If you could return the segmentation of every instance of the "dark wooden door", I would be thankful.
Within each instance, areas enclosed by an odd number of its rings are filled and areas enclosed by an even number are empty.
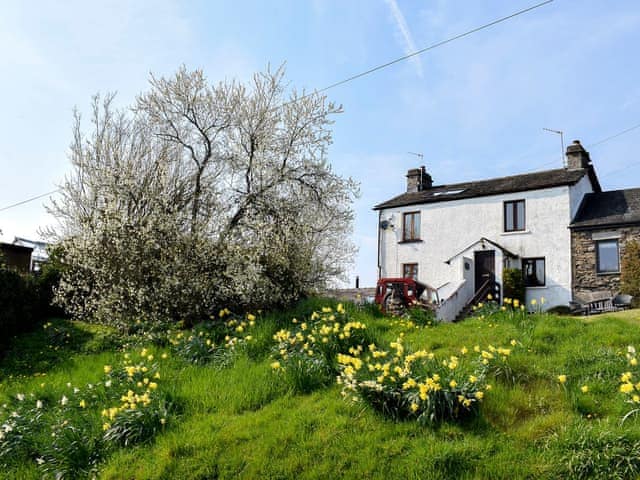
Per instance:
[[[487,251],[479,251],[475,252],[475,292],[485,283],[487,279],[495,280],[495,250],[489,250]]]

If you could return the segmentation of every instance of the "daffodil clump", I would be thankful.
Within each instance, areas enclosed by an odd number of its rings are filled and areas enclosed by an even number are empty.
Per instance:
[[[628,370],[621,374],[619,381],[619,390],[625,397],[625,402],[631,405],[633,407],[624,415],[623,420],[625,420],[629,417],[640,413],[640,375],[638,367],[640,361],[638,360],[635,346],[629,345],[625,355],[627,360]]]
[[[118,365],[102,365],[101,381],[79,385],[68,382],[62,391],[51,391],[45,377],[34,392],[18,392],[12,395],[7,403],[0,405],[0,465],[5,466],[33,461],[44,474],[57,478],[75,478],[89,475],[100,461],[105,450],[110,445],[130,445],[144,441],[163,429],[169,418],[170,406],[161,388],[160,361],[168,357],[166,353],[155,353],[148,349],[143,348],[133,352],[125,353],[122,363]]]
[[[483,319],[491,319],[496,320],[500,319],[519,320],[526,315],[527,311],[526,305],[519,300],[506,297],[503,300],[502,305],[489,293],[487,298],[472,307],[472,312],[473,316]],[[538,308],[544,304],[545,300],[541,297],[540,301],[533,299],[531,303],[532,308],[536,307]]]
[[[390,344],[390,349],[384,350],[372,343],[366,348],[352,348],[349,353],[337,356],[341,369],[338,382],[343,385],[343,395],[356,401],[362,400],[384,414],[394,419],[412,418],[422,423],[432,423],[449,420],[455,420],[477,414],[479,405],[483,400],[487,391],[491,390],[491,385],[488,381],[490,371],[495,362],[506,362],[511,352],[511,348],[489,346],[486,350],[476,346],[471,351],[463,346],[458,353],[447,358],[439,358],[432,352],[424,350],[407,352],[400,338]]]
[[[168,412],[168,406],[164,397],[158,390],[161,379],[161,374],[157,356],[150,350],[144,347],[140,350],[124,354],[124,362],[118,369],[106,364],[103,368],[106,379],[104,383],[112,388],[113,395],[108,396],[114,402],[101,409],[102,425],[104,440],[125,445],[138,443],[151,437],[166,424]],[[160,355],[160,360],[167,357],[166,353]]]
[[[189,330],[183,331],[169,332],[169,342],[175,354],[192,363],[208,363],[212,362],[222,365],[228,364],[237,350],[254,341],[252,330],[256,323],[257,318],[254,314],[248,313],[243,317],[234,316],[227,308],[220,310],[217,319],[213,318],[209,322],[204,322]]]
[[[337,354],[344,353],[363,344],[366,339],[366,324],[356,321],[350,321],[342,304],[338,304],[335,311],[329,307],[323,307],[320,312],[313,312],[308,320],[293,319],[291,328],[278,331],[273,337],[277,344],[274,350],[275,361],[271,365],[273,370],[285,376],[294,389],[300,391],[309,391],[319,386],[326,385],[333,382],[338,369]]]

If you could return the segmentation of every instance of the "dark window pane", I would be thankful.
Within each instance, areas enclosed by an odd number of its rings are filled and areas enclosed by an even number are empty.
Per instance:
[[[540,286],[545,286],[545,258],[534,258],[532,259],[523,259],[522,264],[522,268],[525,286],[529,287]]]
[[[598,251],[597,253],[598,257],[598,272],[619,272],[618,240],[609,240],[607,241],[601,241],[597,243]]]
[[[525,200],[519,200],[515,201],[504,202],[504,228],[505,232],[525,230]]]
[[[404,214],[403,219],[403,240],[419,240],[420,232],[420,213],[418,212]]]
[[[511,203],[506,203],[505,206],[505,229],[506,231],[510,231],[514,230],[513,213],[513,204]]]
[[[418,272],[418,264],[403,264],[403,277],[406,278],[411,278],[415,280],[417,280]]]
[[[535,264],[536,268],[535,267],[536,280],[537,284],[543,286],[541,285],[545,285],[545,263],[544,259],[538,259]]]
[[[518,230],[524,230],[525,226],[525,208],[524,201],[518,201],[520,202],[516,202],[516,224],[515,229]]]

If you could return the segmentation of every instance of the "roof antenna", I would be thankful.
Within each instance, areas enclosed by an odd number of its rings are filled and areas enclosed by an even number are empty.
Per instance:
[[[563,168],[566,168],[565,153],[563,134],[563,131],[546,128],[543,127],[543,130],[560,135],[561,143],[561,157]]]
[[[424,156],[422,153],[408,152],[406,153],[419,157],[421,162],[423,162]]]

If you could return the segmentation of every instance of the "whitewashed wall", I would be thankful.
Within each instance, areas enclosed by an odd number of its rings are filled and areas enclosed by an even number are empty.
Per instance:
[[[585,194],[593,192],[592,184],[588,176],[586,174],[577,184],[570,188],[570,198],[571,206],[569,222],[570,223],[576,215]]]
[[[381,275],[385,277],[402,276],[402,263],[418,263],[419,280],[437,288],[446,283],[461,280],[461,270],[456,260],[449,266],[443,262],[483,237],[486,237],[521,257],[545,257],[546,286],[527,289],[527,300],[545,298],[546,306],[566,305],[571,298],[571,257],[569,223],[574,204],[580,205],[570,194],[568,185],[547,189],[387,209],[381,212],[381,220],[390,219],[394,227],[380,232],[380,253]],[[526,199],[526,231],[503,233],[503,201]],[[402,212],[421,211],[421,243],[399,243],[402,239]],[[496,279],[501,282],[503,258],[499,249],[487,244],[487,249],[496,249]],[[472,253],[465,253],[473,258]],[[476,245],[475,250],[482,249]]]

